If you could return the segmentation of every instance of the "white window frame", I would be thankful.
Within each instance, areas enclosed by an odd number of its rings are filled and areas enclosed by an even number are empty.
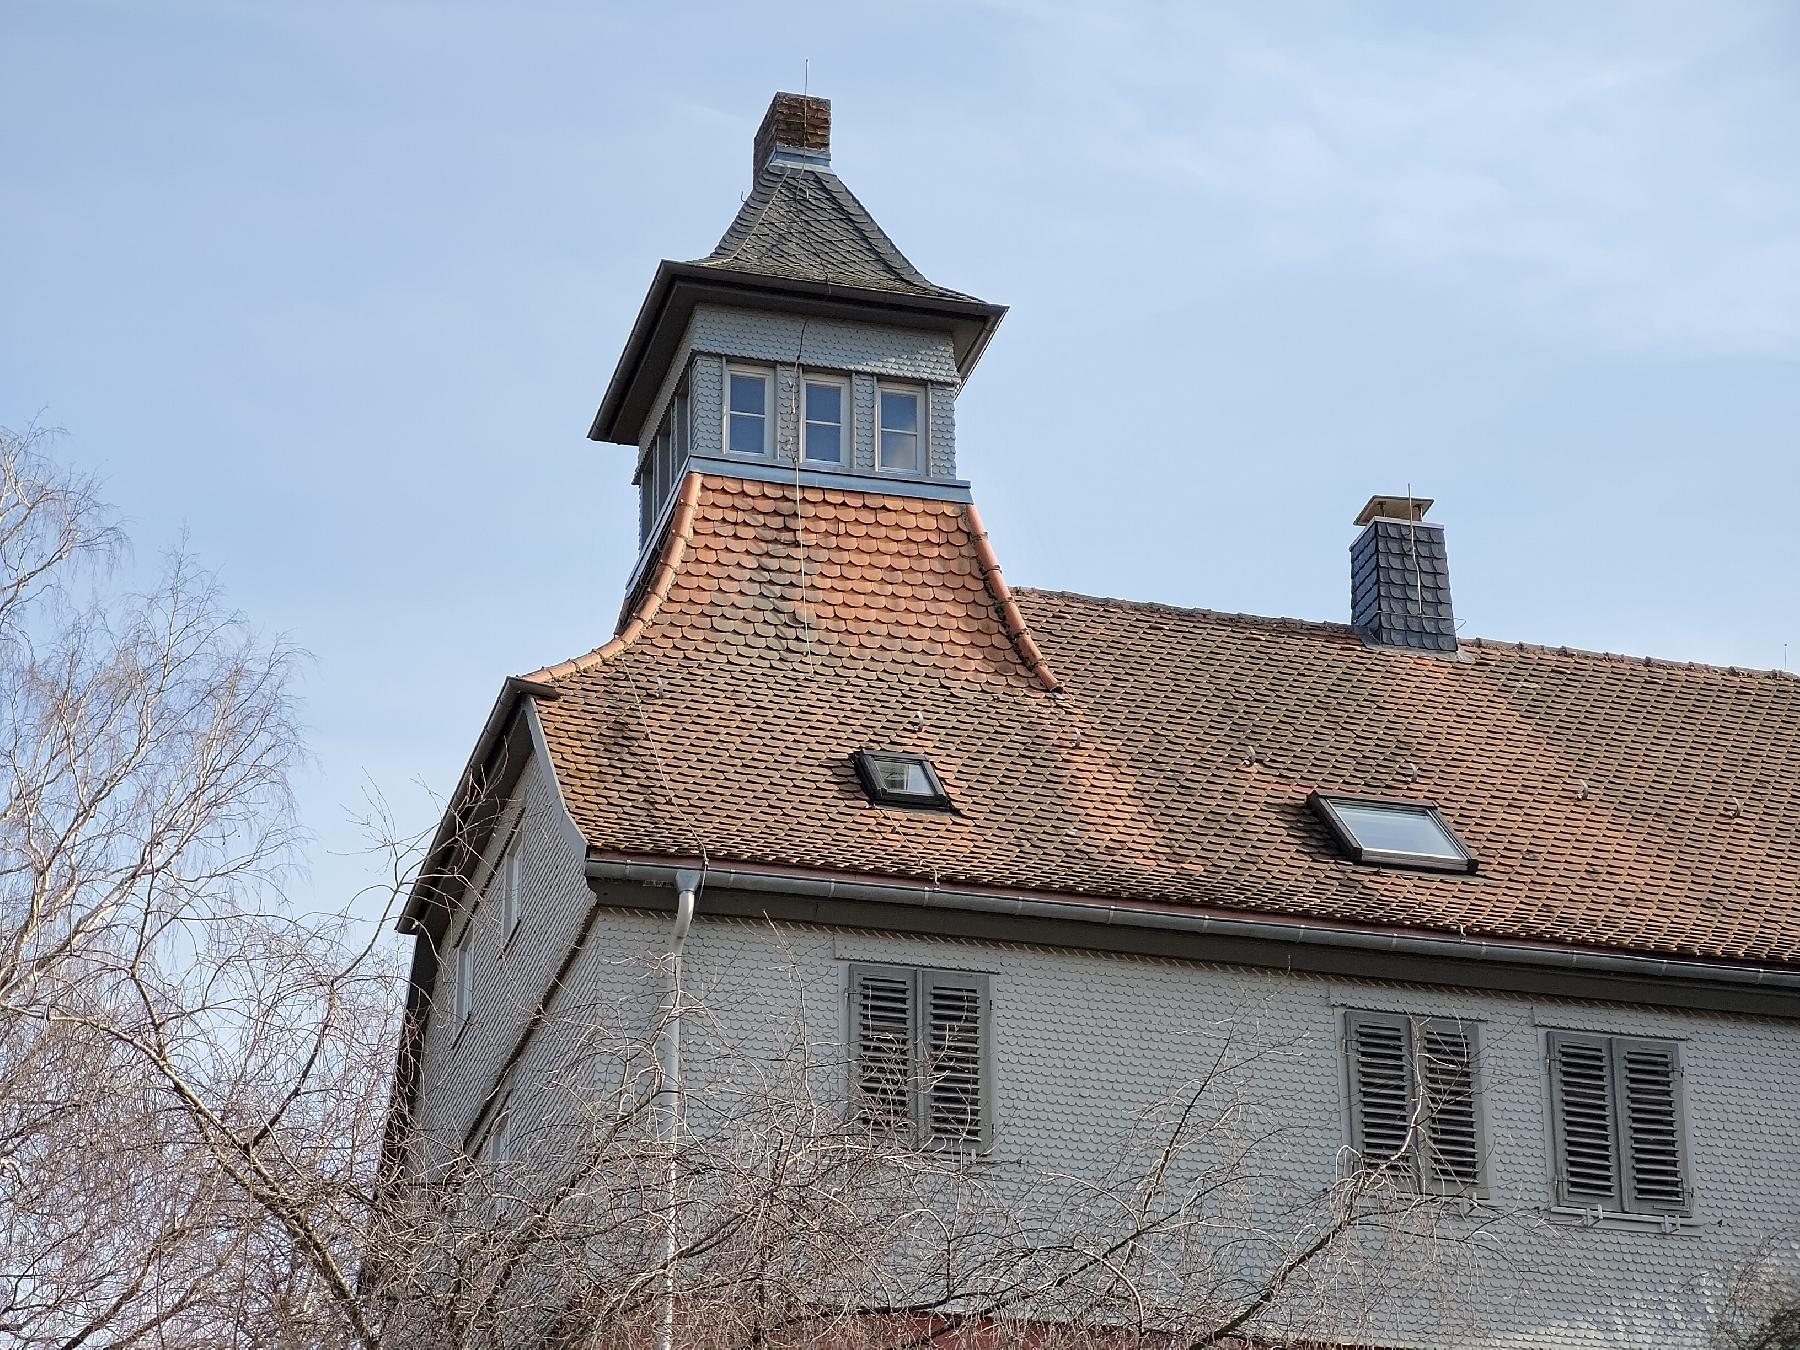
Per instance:
[[[522,851],[519,846],[519,832],[516,828],[503,850],[495,868],[500,890],[501,928],[501,941],[503,946],[508,942],[523,918],[522,873]]]
[[[851,385],[848,379],[839,375],[801,370],[799,374],[798,421],[800,461],[804,464],[845,471],[854,468],[855,451],[852,442],[854,420],[851,403]],[[836,424],[820,422],[821,426],[836,425],[839,433],[839,457],[835,460],[813,459],[809,453],[809,430],[813,422],[807,415],[807,389],[809,385],[835,387],[840,393],[839,418]]]
[[[473,995],[474,954],[471,942],[472,932],[470,926],[466,926],[454,949],[453,970],[453,1018],[459,1028],[468,1021],[472,1013]]]
[[[729,363],[726,367],[725,386],[723,392],[722,451],[728,457],[768,459],[772,456],[776,415],[774,371],[768,367],[735,363]],[[762,380],[764,388],[763,439],[761,451],[754,453],[735,450],[732,443],[731,427],[734,414],[731,405],[731,380],[735,375]],[[748,417],[755,414],[736,414]]]
[[[875,410],[875,464],[878,472],[907,476],[925,476],[929,474],[928,440],[929,395],[925,385],[879,380],[876,385]],[[883,462],[885,425],[882,420],[882,397],[884,393],[907,394],[915,397],[918,411],[916,436],[917,446],[917,461],[912,469],[893,468]]]

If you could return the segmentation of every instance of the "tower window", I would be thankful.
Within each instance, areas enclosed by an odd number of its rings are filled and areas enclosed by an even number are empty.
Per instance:
[[[734,367],[729,370],[727,447],[731,453],[763,457],[768,455],[771,445],[769,408],[770,376],[769,371]]]
[[[846,388],[843,382],[809,376],[804,382],[804,459],[810,462],[841,465],[844,461],[844,441],[843,426]]]
[[[921,390],[881,386],[878,394],[879,416],[879,468],[889,471],[918,473],[923,469],[921,450],[921,406],[923,402]]]

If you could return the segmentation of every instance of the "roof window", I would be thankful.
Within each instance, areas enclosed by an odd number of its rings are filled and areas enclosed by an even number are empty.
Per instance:
[[[905,806],[941,810],[952,810],[952,803],[929,759],[920,755],[862,750],[853,756],[856,771],[866,793],[874,804]]]
[[[1313,792],[1307,801],[1331,830],[1347,854],[1357,862],[1448,871],[1475,872],[1478,862],[1434,806],[1424,803],[1359,796]]]

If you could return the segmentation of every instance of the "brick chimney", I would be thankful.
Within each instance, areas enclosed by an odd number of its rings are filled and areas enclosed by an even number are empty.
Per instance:
[[[753,151],[753,181],[772,158],[826,167],[830,161],[830,100],[779,91],[774,96],[755,136]]]
[[[1354,521],[1363,530],[1351,546],[1351,622],[1358,633],[1370,646],[1420,651],[1453,652],[1458,651],[1443,527],[1422,520],[1433,501],[1406,496],[1378,495],[1371,498]]]

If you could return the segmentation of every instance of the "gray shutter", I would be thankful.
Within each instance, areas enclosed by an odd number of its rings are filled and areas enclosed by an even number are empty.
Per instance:
[[[1676,1213],[1687,1207],[1677,1049],[1673,1043],[1622,1039],[1613,1041],[1616,1090],[1620,1106],[1628,1208],[1634,1211]]]
[[[854,1042],[857,1121],[879,1133],[902,1134],[910,1132],[914,1085],[913,1050],[916,1040],[914,1026],[913,971],[890,968],[858,966],[852,968],[851,1008]]]
[[[1346,1016],[1346,1045],[1349,1064],[1353,1142],[1366,1167],[1379,1167],[1399,1159],[1402,1169],[1410,1171],[1414,1102],[1411,1019],[1401,1016],[1350,1011]]]
[[[1622,1196],[1616,1133],[1616,1117],[1610,1047],[1607,1037],[1554,1031],[1549,1036],[1553,1110],[1557,1144],[1556,1165],[1559,1202],[1586,1207],[1619,1208]]]
[[[1459,1192],[1477,1190],[1482,1186],[1483,1141],[1480,1118],[1474,1028],[1453,1020],[1431,1019],[1420,1023],[1415,1048],[1420,1086],[1425,1104],[1423,1127],[1425,1173],[1427,1181],[1436,1189]]]
[[[952,972],[921,971],[921,1001],[925,1017],[922,1127],[923,1142],[981,1148],[988,1136],[985,1034],[987,991],[985,976]]]

